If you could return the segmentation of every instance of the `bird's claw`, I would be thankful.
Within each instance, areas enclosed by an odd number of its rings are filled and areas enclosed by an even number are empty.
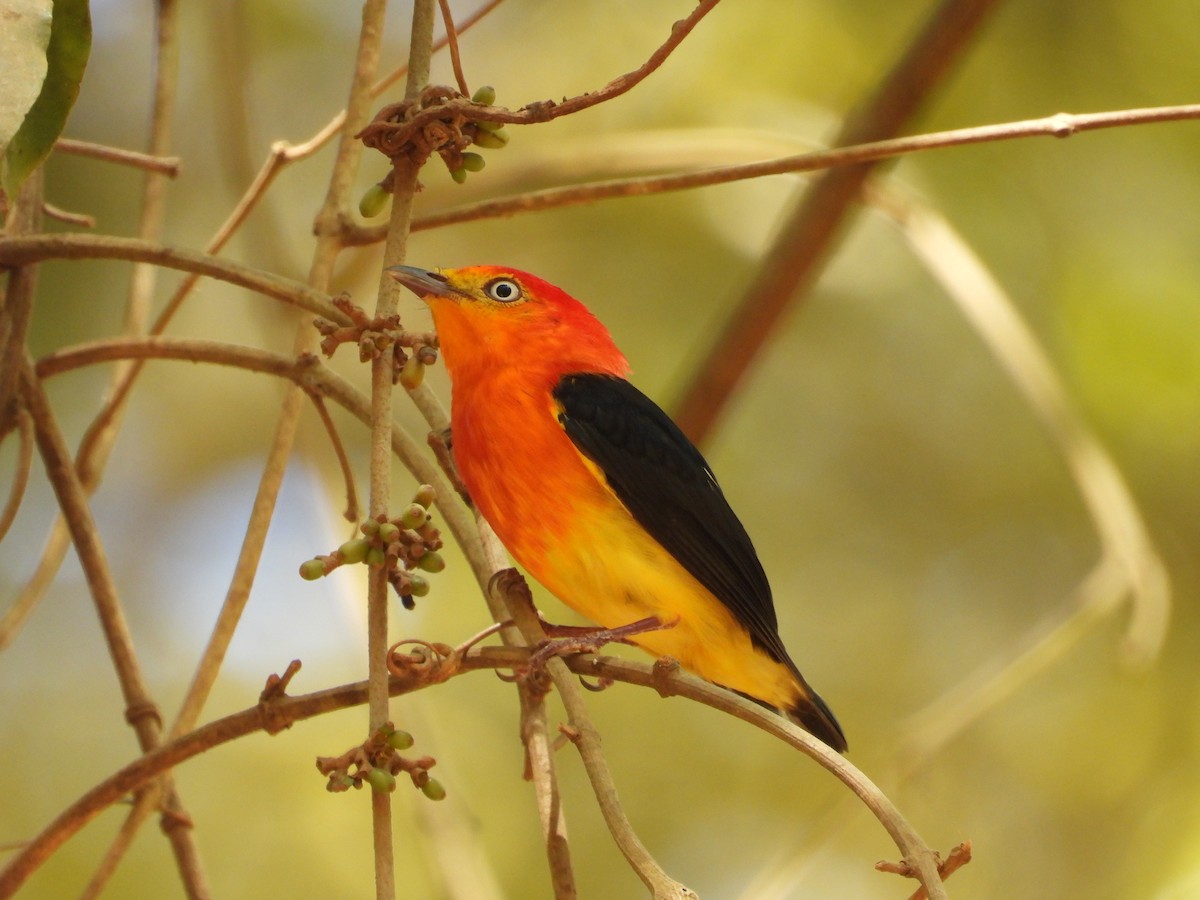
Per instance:
[[[630,638],[643,633],[669,627],[656,617],[649,617],[614,628],[601,628],[586,626],[545,625],[545,630],[552,636],[533,646],[526,668],[530,673],[542,670],[551,658],[586,653],[594,653],[607,644],[615,642],[631,643]]]

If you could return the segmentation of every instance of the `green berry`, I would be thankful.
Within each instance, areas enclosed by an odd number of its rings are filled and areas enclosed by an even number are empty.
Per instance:
[[[427,509],[432,505],[436,498],[436,490],[430,485],[426,484],[422,484],[415,493],[413,502]]]
[[[426,506],[414,501],[403,513],[398,520],[401,527],[408,529],[415,529],[428,522],[429,515]]]
[[[321,558],[313,558],[302,563],[299,569],[299,573],[302,578],[306,580],[316,580],[326,575],[325,564]]]
[[[366,779],[375,793],[379,794],[390,793],[394,791],[396,787],[396,777],[385,769],[377,768],[372,768],[366,775]]]
[[[490,106],[495,103],[496,97],[496,92],[494,87],[489,85],[485,85],[476,89],[471,98],[474,103]]]
[[[434,551],[430,551],[422,555],[417,562],[417,567],[424,571],[432,573],[437,573],[443,571],[446,564],[444,558],[438,553]]]
[[[509,141],[509,135],[502,127],[494,131],[477,130],[473,140],[474,143],[482,147],[493,149],[501,149],[507,145]]]
[[[386,561],[386,554],[382,548],[373,546],[368,551],[365,558],[367,565],[374,567],[378,567],[384,565]]]
[[[386,208],[390,195],[380,184],[375,184],[366,190],[359,201],[359,212],[365,218],[373,218],[381,214]]]
[[[399,535],[400,528],[394,523],[389,521],[380,524],[378,535],[379,539],[385,544],[393,542]]]
[[[486,164],[484,157],[477,153],[471,152],[464,152],[462,155],[462,165],[468,172],[477,172],[482,170]]]
[[[409,581],[409,595],[418,597],[425,596],[429,593],[430,585],[427,579],[416,573],[408,573]]]
[[[366,538],[357,538],[346,542],[338,548],[338,553],[341,557],[343,562],[349,564],[361,563],[366,557],[371,546],[370,541]]]
[[[399,377],[399,383],[408,390],[414,390],[422,384],[425,373],[425,364],[414,354],[409,356],[402,367]]]
[[[395,730],[388,736],[387,741],[390,747],[396,750],[405,750],[411,748],[414,743],[414,737],[409,733],[402,730]]]
[[[437,779],[429,778],[422,784],[421,789],[427,798],[434,801],[439,801],[444,799],[446,795],[446,791],[443,785]]]
[[[504,127],[504,123],[500,122],[486,121],[478,121],[475,123],[478,128],[490,132],[496,132]]]
[[[465,183],[467,176],[467,170],[461,167],[449,171],[452,178],[456,183],[461,184]]]
[[[375,536],[378,532],[380,523],[373,519],[369,519],[361,524],[360,529],[363,534],[367,536]]]

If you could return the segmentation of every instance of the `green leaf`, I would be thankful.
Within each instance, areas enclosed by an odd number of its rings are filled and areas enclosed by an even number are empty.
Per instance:
[[[0,96],[0,149],[6,147],[37,97],[46,74],[46,49],[49,43],[52,5],[52,0],[0,0],[0,83],[4,86]]]
[[[12,197],[28,174],[45,159],[61,133],[78,93],[91,47],[91,23],[87,0],[53,0],[46,38],[46,4],[40,0],[0,0],[0,18],[3,22],[2,52],[4,72],[5,111],[0,127],[9,125],[8,94],[13,93],[25,96],[31,91],[36,72],[44,71],[39,92],[24,112],[23,119],[6,144],[0,165],[3,190]],[[10,39],[17,49],[18,57],[14,62],[8,55]],[[44,47],[44,61],[40,63],[31,58]],[[18,97],[11,98],[16,111],[26,102]],[[10,70],[17,80],[10,88]],[[6,131],[0,131],[0,141],[9,135]]]

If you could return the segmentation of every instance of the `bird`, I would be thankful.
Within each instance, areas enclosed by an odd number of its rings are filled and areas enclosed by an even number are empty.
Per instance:
[[[783,645],[768,580],[747,531],[729,505],[707,461],[669,416],[628,380],[631,367],[606,328],[582,302],[541,278],[518,269],[489,265],[429,270],[400,264],[385,271],[429,305],[451,388],[450,445],[457,472],[471,499],[514,559],[555,597],[602,628],[615,630],[650,619],[652,629],[632,627],[627,641],[656,656],[674,658],[685,669],[781,713],[840,753],[847,750],[845,735],[828,706],[806,681]]]

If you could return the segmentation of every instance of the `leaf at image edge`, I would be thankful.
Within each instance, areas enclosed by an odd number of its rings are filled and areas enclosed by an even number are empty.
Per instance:
[[[3,162],[3,189],[11,198],[31,171],[45,159],[61,133],[78,94],[91,47],[91,25],[88,0],[54,0],[50,37],[47,49],[47,73],[39,94],[5,151]]]

